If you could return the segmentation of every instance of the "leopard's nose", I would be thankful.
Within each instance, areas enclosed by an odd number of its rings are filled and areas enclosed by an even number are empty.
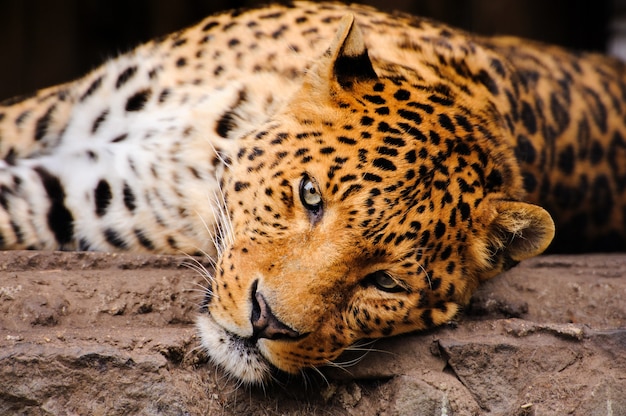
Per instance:
[[[252,306],[251,321],[253,329],[252,339],[266,338],[272,340],[281,339],[294,339],[300,337],[300,333],[294,330],[279,320],[272,312],[263,295],[257,291],[258,281],[253,284],[251,296]]]

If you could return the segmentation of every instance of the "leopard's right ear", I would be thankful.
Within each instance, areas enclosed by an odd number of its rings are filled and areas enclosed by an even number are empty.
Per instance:
[[[498,200],[490,204],[490,219],[486,225],[483,245],[484,251],[477,256],[482,259],[482,274],[481,279],[486,279],[509,269],[521,261],[540,254],[549,246],[555,234],[555,225],[549,213],[541,207],[526,202]]]
[[[348,14],[341,19],[335,38],[323,57],[325,58],[324,69],[325,75],[336,81],[343,88],[350,88],[355,81],[359,81],[376,80],[378,77],[372,65],[361,31],[356,24],[354,15]]]

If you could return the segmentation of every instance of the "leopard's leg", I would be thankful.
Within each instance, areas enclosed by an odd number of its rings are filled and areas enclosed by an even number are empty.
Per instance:
[[[12,164],[0,161],[0,249],[45,249],[122,251],[126,250],[167,253],[184,253],[213,252],[211,234],[217,221],[215,207],[218,202],[219,188],[216,171],[221,167],[219,159],[212,165],[217,156],[212,146],[200,146],[203,141],[188,136],[184,142],[180,137],[185,134],[173,127],[154,134],[153,142],[145,140],[143,132],[129,133],[129,143],[116,143],[116,147],[107,146],[73,149],[35,158],[19,159]]]
[[[207,93],[201,90],[180,88],[172,97],[171,106],[149,101],[143,111],[131,112],[117,111],[115,105],[102,101],[95,104],[100,106],[109,105],[109,117],[94,134],[92,127],[93,112],[88,103],[77,103],[73,109],[75,122],[68,123],[62,140],[45,151],[0,161],[0,249],[68,249],[116,251],[125,250],[170,253],[215,253],[212,235],[218,229],[220,197],[219,176],[236,150],[237,141],[229,137],[221,137],[217,131],[226,110],[234,118],[232,128],[236,120],[251,119],[237,112],[241,86]],[[184,96],[186,106],[178,105]]]
[[[12,166],[8,166],[7,161],[2,161],[0,172],[0,249],[52,249],[65,247],[70,248],[73,232],[72,216],[65,205],[64,189],[57,179],[44,169],[34,169]]]

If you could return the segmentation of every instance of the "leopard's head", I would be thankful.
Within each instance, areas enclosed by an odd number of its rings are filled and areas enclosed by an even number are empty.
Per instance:
[[[265,381],[274,368],[290,373],[331,363],[347,348],[363,339],[384,337],[432,327],[450,321],[467,302],[477,284],[528,257],[542,253],[555,234],[552,219],[542,208],[522,202],[522,185],[512,152],[506,146],[496,112],[487,97],[473,106],[453,82],[443,79],[436,84],[408,70],[370,59],[352,15],[344,18],[332,45],[305,77],[302,87],[285,108],[265,125],[245,137],[224,178],[223,189],[229,216],[220,256],[198,325],[204,346],[211,358],[236,377],[251,384]]]

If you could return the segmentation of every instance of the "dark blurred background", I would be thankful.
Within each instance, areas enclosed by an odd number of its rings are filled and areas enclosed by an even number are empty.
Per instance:
[[[0,99],[30,92],[36,89],[74,79],[111,57],[155,36],[168,33],[199,21],[206,15],[230,8],[254,6],[266,2],[247,0],[0,0]],[[484,34],[511,34],[558,44],[575,49],[605,51],[621,27],[619,17],[625,15],[623,6],[626,0],[383,0],[360,1],[387,10],[394,9],[434,18],[465,29]]]

